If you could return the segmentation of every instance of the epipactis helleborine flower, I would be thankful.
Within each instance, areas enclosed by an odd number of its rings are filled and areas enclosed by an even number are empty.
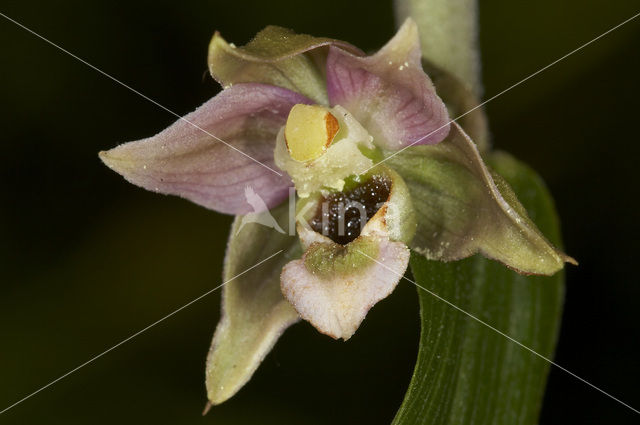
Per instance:
[[[238,48],[215,35],[209,49],[210,74],[224,86],[222,92],[156,136],[124,144],[100,154],[103,161],[130,182],[156,192],[177,195],[214,210],[238,215],[257,212],[245,201],[245,188],[258,195],[276,222],[285,228],[290,206],[284,201],[293,183],[299,198],[295,212],[298,239],[238,216],[233,226],[225,258],[224,280],[232,279],[223,289],[222,313],[207,361],[207,395],[212,404],[222,403],[246,383],[285,328],[302,318],[326,335],[346,340],[353,335],[372,306],[392,292],[408,266],[410,248],[434,260],[453,261],[479,252],[523,273],[553,274],[571,259],[553,247],[536,228],[507,184],[484,164],[475,144],[458,124],[449,122],[448,111],[422,67],[417,28],[409,19],[383,48],[369,57],[346,42],[297,34],[279,27],[267,27],[245,46]],[[279,249],[284,252],[258,268],[245,271]]]

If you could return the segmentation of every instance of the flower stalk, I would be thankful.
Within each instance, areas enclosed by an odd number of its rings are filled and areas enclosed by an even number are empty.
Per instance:
[[[466,84],[469,89],[479,98],[482,94],[480,53],[478,47],[478,9],[477,0],[395,0],[396,21],[398,26],[410,16],[416,23],[420,32],[420,40],[423,56],[439,67],[451,73]]]

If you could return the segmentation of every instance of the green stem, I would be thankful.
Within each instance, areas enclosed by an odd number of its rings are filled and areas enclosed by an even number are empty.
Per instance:
[[[436,65],[452,73],[462,81],[479,97],[482,91],[480,69],[480,56],[477,44],[478,24],[477,19],[478,9],[476,0],[395,0],[396,19],[400,25],[407,17],[412,17],[416,22],[420,31],[420,38],[423,56]]]

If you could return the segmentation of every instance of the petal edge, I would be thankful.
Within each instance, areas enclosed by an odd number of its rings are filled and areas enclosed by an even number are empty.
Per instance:
[[[281,289],[285,297],[293,306],[301,317],[311,323],[318,331],[335,339],[348,340],[356,331],[371,308],[379,301],[385,298],[393,291],[406,270],[409,259],[409,250],[404,244],[373,236],[362,236],[344,247],[329,243],[313,243],[300,260],[291,261],[283,268],[281,276]],[[309,255],[314,252],[314,248],[333,253],[326,261],[336,261],[335,255],[353,256],[352,260],[345,259],[336,263],[345,265],[351,261],[357,262],[358,256],[362,256],[358,273],[342,273],[338,268],[332,276],[313,272],[306,263]],[[359,248],[358,239],[364,244],[376,247],[378,252]]]
[[[449,130],[449,117],[445,105],[437,95],[431,81],[423,70],[420,58],[420,50],[416,24],[411,20],[407,20],[397,33],[380,51],[369,57],[358,57],[337,47],[331,47],[327,61],[327,89],[331,105],[341,105],[351,112],[356,118],[374,137],[377,145],[388,150],[397,150],[412,144],[435,144],[445,138]]]
[[[452,261],[464,258],[479,252],[490,258],[494,259],[523,274],[551,275],[561,269],[565,262],[576,263],[573,259],[554,247],[539,231],[505,181],[491,172],[484,163],[475,145],[459,126],[453,123],[451,133],[445,141],[435,146],[416,146],[389,158],[388,162],[404,179],[411,193],[418,219],[418,229],[410,247],[432,260]]]
[[[280,271],[285,263],[300,256],[301,252],[297,239],[255,222],[248,223],[245,216],[238,216],[232,226],[224,264],[223,281],[228,282],[223,288],[221,318],[214,335],[206,366],[206,382],[208,398],[211,404],[219,404],[230,398],[245,385],[281,335],[288,327],[300,320],[297,314],[280,293]],[[273,217],[280,226],[286,227],[288,205],[283,205],[271,211]],[[279,250],[283,251],[254,269],[246,270]]]
[[[244,196],[247,185],[262,199],[264,205],[259,206],[259,210],[275,206],[286,198],[291,181],[285,174],[276,172],[273,156],[277,132],[284,123],[291,107],[297,103],[311,103],[308,98],[285,89],[273,86],[258,84],[240,84],[223,91],[194,111],[153,137],[123,144],[99,154],[104,163],[132,183],[152,191],[180,196],[205,207],[224,213],[239,214],[255,211]]]

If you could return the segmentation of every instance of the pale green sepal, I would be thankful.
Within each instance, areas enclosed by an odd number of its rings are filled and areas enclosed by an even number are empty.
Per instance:
[[[305,95],[319,104],[328,105],[328,101],[324,76],[324,67],[326,60],[327,46],[335,45],[357,54],[362,54],[358,49],[345,42],[332,39],[315,37],[303,34],[297,34],[290,30],[276,26],[268,26],[261,31],[246,46],[238,47],[228,43],[216,32],[209,45],[208,62],[210,73],[225,88],[233,84],[250,82],[270,84],[286,88]]]
[[[479,252],[522,273],[531,274],[551,275],[563,268],[564,262],[576,262],[556,248],[541,234],[507,184],[500,177],[496,181],[484,163],[474,143],[458,125],[454,124],[448,137],[438,145],[412,147],[388,158],[387,163],[401,175],[409,188],[417,217],[418,229],[410,247],[431,259],[445,261],[458,260]]]
[[[206,384],[208,398],[211,404],[220,404],[234,395],[250,378],[285,329],[299,320],[298,314],[284,298],[280,290],[280,272],[285,264],[301,256],[300,246],[296,237],[280,232],[273,228],[256,222],[243,224],[243,216],[238,216],[233,223],[225,260],[223,276],[225,282],[231,280],[223,287],[222,304],[222,316],[215,333],[206,366]],[[287,203],[270,211],[282,229],[287,229],[288,207]],[[243,274],[247,270],[279,250],[283,251],[260,265]]]

